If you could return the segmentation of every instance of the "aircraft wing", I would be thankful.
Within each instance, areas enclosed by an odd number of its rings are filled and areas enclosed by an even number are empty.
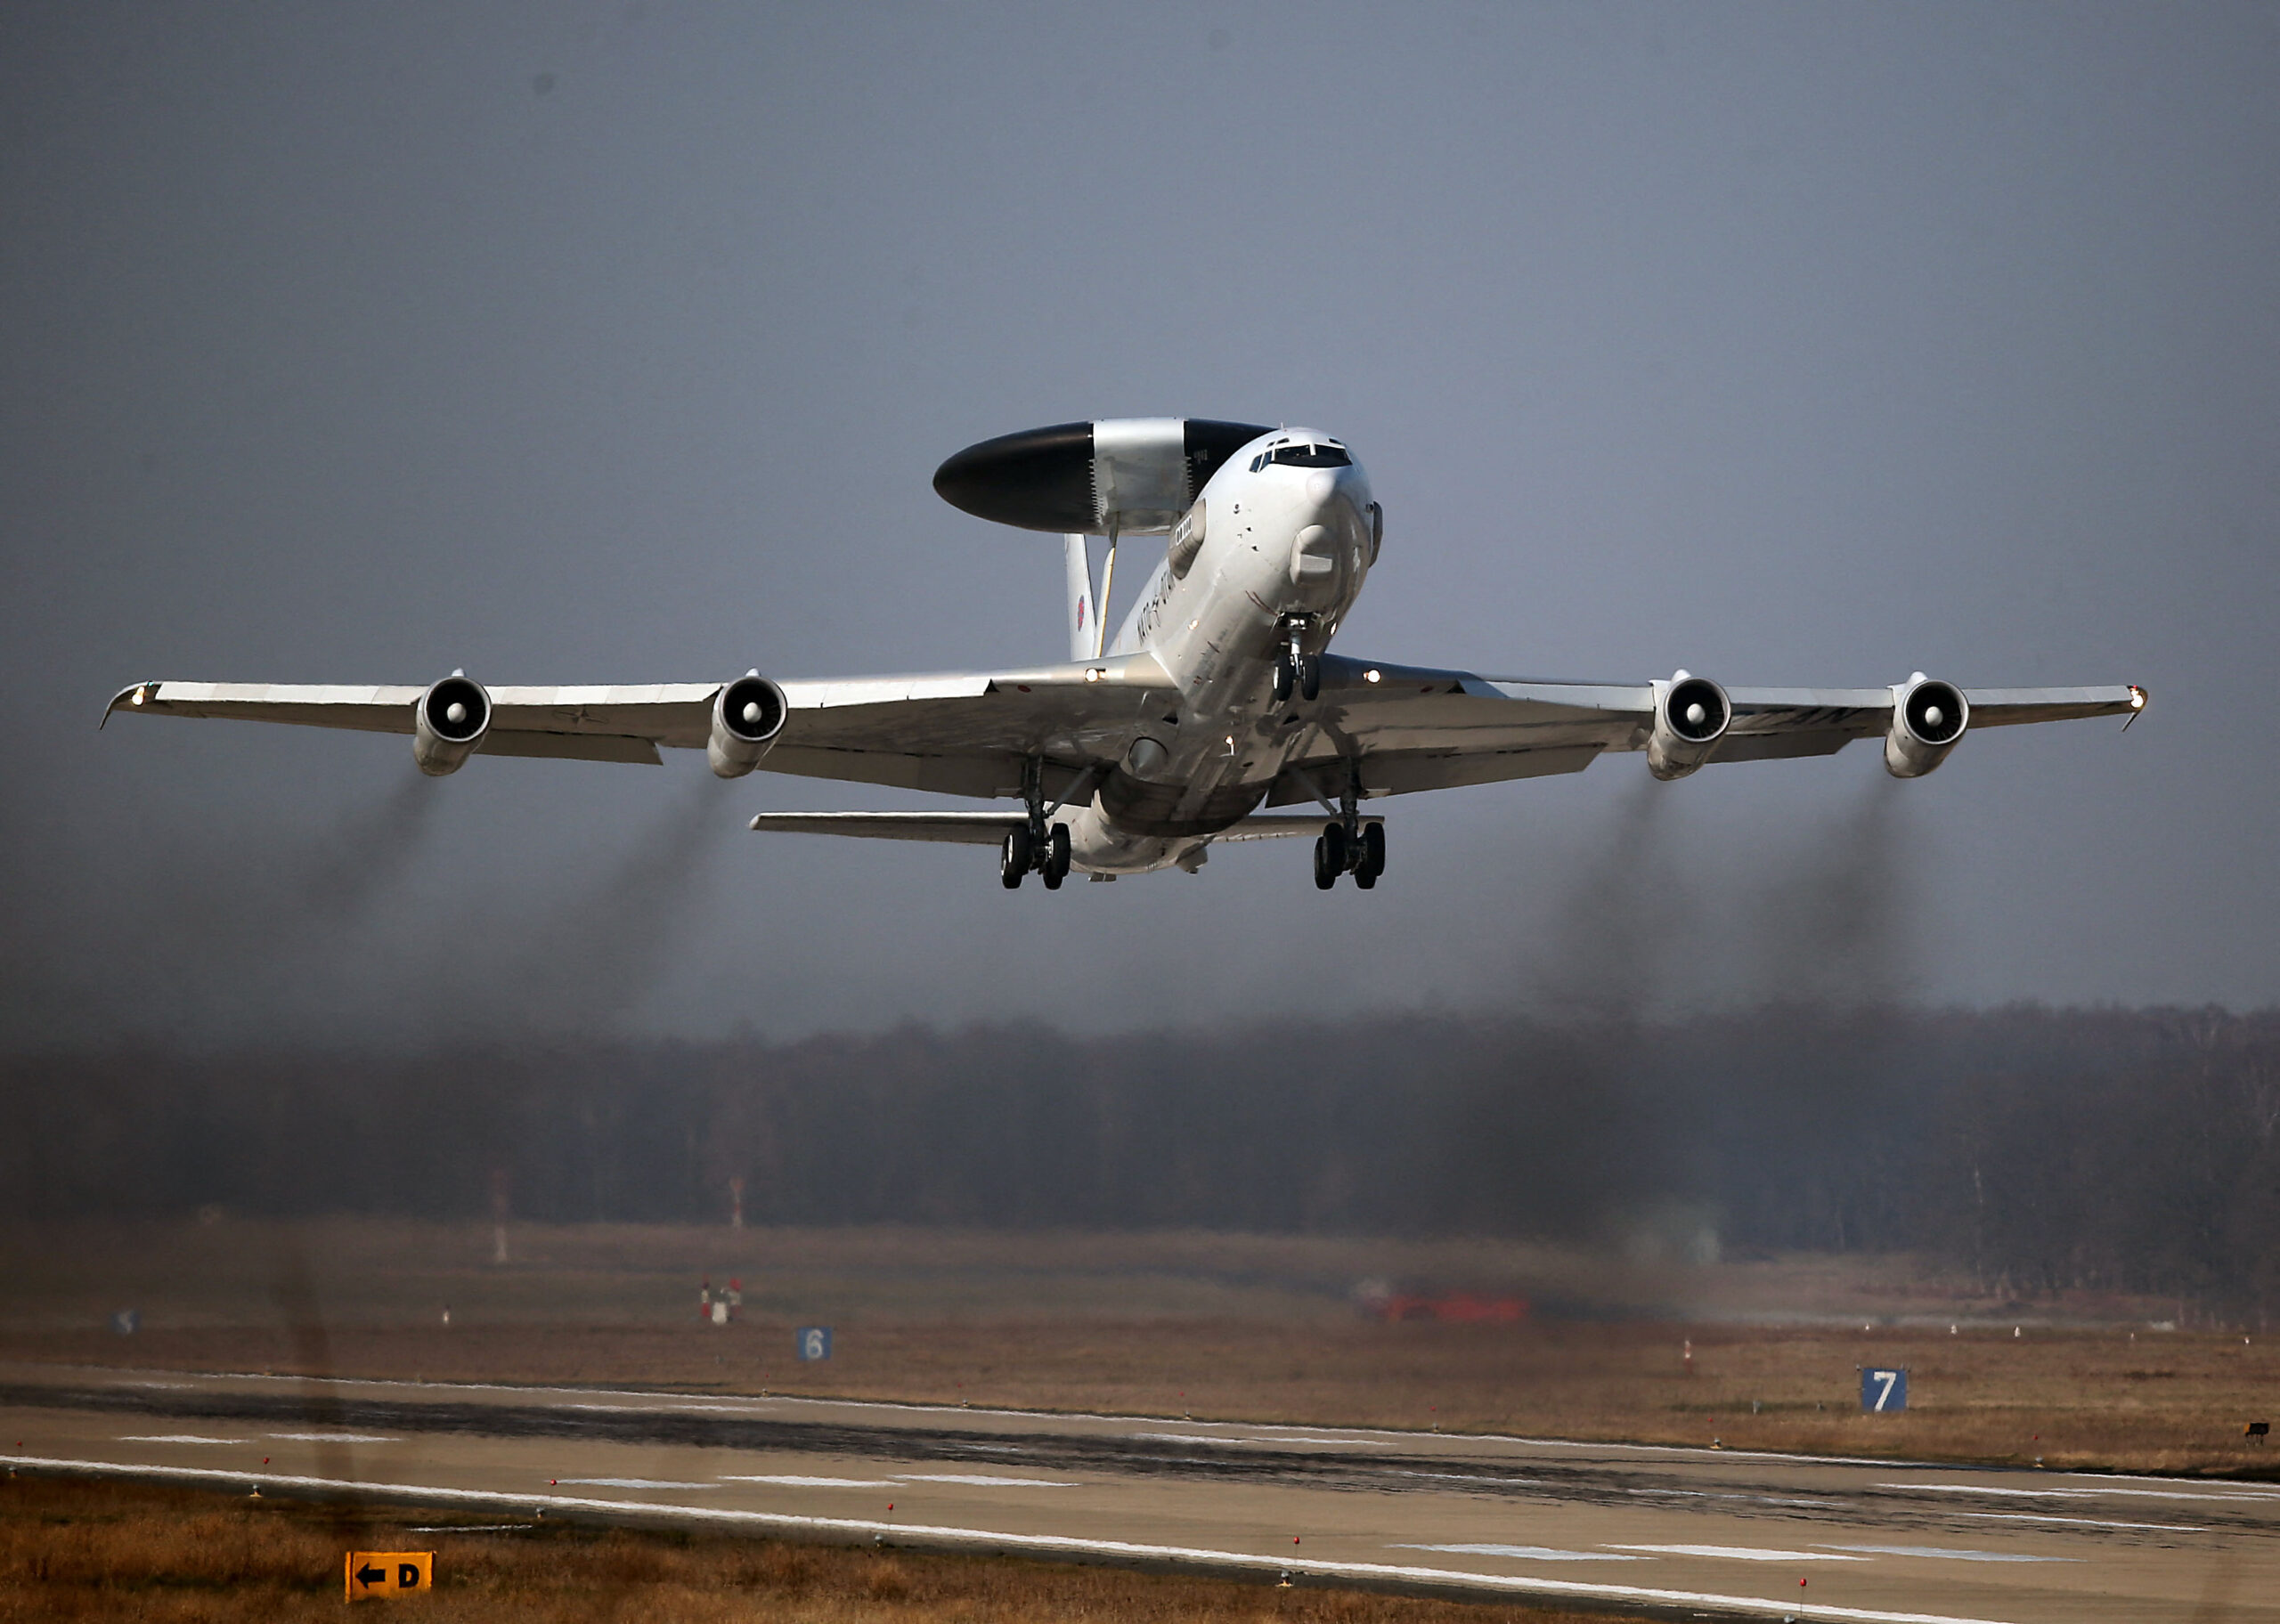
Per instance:
[[[1135,725],[1178,699],[1168,676],[1151,654],[1001,671],[784,682],[786,722],[761,764],[768,771],[987,798],[1021,794],[1022,759],[1041,757],[1047,795],[1064,793],[1095,759],[1119,754]],[[660,747],[704,749],[711,732],[712,706],[725,682],[488,689],[493,720],[477,752],[656,764]],[[230,718],[411,735],[424,686],[409,686],[285,685],[157,681],[124,688],[104,712]]]
[[[753,831],[824,834],[900,840],[997,845],[1010,830],[1026,824],[1026,812],[763,812],[752,817],[750,826]],[[1247,840],[1321,834],[1325,821],[1320,814],[1254,815],[1212,837],[1217,841]],[[1383,821],[1365,817],[1364,823]]]
[[[1644,750],[1655,724],[1655,685],[1547,682],[1323,656],[1320,706],[1295,757],[1267,798],[1270,806],[1338,799],[1348,761],[1359,761],[1362,789],[1375,796],[1580,771],[1604,751]],[[1730,725],[1708,758],[1712,762],[1774,759],[1832,754],[1857,738],[1882,737],[1893,726],[1893,688],[1737,688],[1727,689],[1733,712]],[[2143,689],[2121,685],[2094,687],[1965,689],[1971,729],[2099,716],[2132,716],[2146,702]]]

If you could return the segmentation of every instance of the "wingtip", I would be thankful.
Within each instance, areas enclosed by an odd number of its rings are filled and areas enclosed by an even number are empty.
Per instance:
[[[99,733],[106,727],[110,715],[123,707],[138,706],[146,703],[158,686],[156,682],[142,682],[126,687],[114,695],[108,703],[98,724]]]

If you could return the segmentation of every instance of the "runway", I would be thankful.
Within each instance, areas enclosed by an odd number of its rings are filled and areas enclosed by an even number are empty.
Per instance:
[[[108,1471],[273,1494],[345,1494],[492,1513],[702,1525],[756,1534],[1112,1562],[1615,1609],[1667,1616],[2006,1624],[2185,1619],[2280,1621],[2280,1486],[1942,1466],[1646,1446],[761,1397],[0,1366],[0,1458],[20,1470]]]

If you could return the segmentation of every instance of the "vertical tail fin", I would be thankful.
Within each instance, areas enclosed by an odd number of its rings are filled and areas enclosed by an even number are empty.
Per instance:
[[[1067,533],[1064,538],[1065,548],[1070,658],[1075,662],[1093,659],[1097,643],[1096,619],[1086,535]]]

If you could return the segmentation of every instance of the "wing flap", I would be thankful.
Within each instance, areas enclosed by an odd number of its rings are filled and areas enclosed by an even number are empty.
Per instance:
[[[647,737],[611,735],[581,735],[502,729],[494,727],[484,740],[476,754],[586,760],[629,764],[663,765],[656,742]]]

